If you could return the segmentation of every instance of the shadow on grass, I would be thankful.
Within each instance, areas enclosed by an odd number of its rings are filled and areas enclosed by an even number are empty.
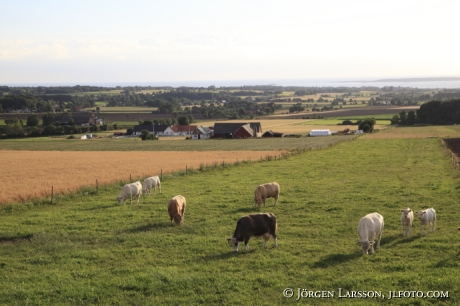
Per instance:
[[[19,234],[15,236],[0,236],[0,244],[5,243],[12,243],[22,241],[29,241],[33,238],[33,234],[29,233],[25,233],[27,234]]]
[[[160,222],[156,223],[151,223],[144,225],[140,226],[125,230],[124,232],[128,233],[132,233],[143,232],[149,231],[157,229],[161,229],[171,227],[176,224],[171,225],[169,222]]]
[[[354,260],[362,256],[361,249],[360,251],[355,253],[349,254],[331,254],[316,262],[311,266],[314,268],[325,268],[331,266],[338,265],[347,262],[351,260]]]
[[[400,234],[397,235],[390,236],[384,237],[382,237],[381,242],[381,246],[395,246],[401,244],[405,244],[410,243],[423,237],[417,234],[413,234],[409,237],[405,237]]]
[[[114,204],[116,205],[109,205],[99,206],[87,208],[81,208],[77,210],[85,211],[89,211],[103,209],[112,208],[118,206],[118,205]]]
[[[250,207],[244,207],[233,210],[232,213],[257,213],[262,212],[263,207],[259,208],[256,206],[252,206]]]
[[[212,255],[208,255],[204,257],[201,259],[203,262],[207,262],[211,260],[223,260],[235,257],[236,256],[244,256],[245,254],[249,254],[255,252],[254,248],[247,251],[243,251],[239,250],[239,252],[233,252],[231,247],[229,245],[228,250],[228,251],[218,254]]]

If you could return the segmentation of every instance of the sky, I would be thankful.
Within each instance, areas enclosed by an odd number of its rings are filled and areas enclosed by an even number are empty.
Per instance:
[[[358,79],[416,77],[439,77],[460,76],[460,1],[389,0],[385,1],[353,0],[285,0],[281,1],[263,0],[199,0],[189,1],[167,0],[91,0],[68,1],[56,0],[0,0],[0,85],[31,84],[69,84],[78,85],[116,83],[179,83],[204,82],[262,80],[305,79]]]

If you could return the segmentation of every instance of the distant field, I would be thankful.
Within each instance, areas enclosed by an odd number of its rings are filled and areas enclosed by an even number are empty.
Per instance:
[[[212,165],[216,163],[233,163],[237,161],[258,160],[267,156],[279,156],[284,151],[203,151],[199,152],[193,151],[182,152],[174,151],[151,152],[147,151],[127,152],[68,152],[54,151],[50,152],[42,151],[6,151],[2,150],[0,164],[2,171],[2,191],[0,195],[0,204],[29,200],[35,198],[50,196],[53,185],[55,194],[73,192],[82,187],[89,186],[95,187],[97,179],[99,184],[113,183],[120,180],[128,182],[131,175],[133,179],[142,179],[154,175],[159,175],[162,169],[164,174],[183,170],[187,167],[196,169],[201,165]],[[27,186],[27,188],[15,188],[18,183],[17,178],[21,178],[20,186]]]
[[[444,126],[409,126],[391,127],[384,131],[379,133],[373,134],[368,134],[364,136],[367,138],[415,138],[438,137],[460,137],[460,126],[456,125],[448,125]]]
[[[82,140],[78,139],[70,140],[63,138],[55,138],[43,137],[36,139],[31,138],[15,140],[0,140],[0,155],[3,150],[55,151],[245,151],[249,150],[254,151],[284,151],[300,149],[304,149],[308,150],[322,148],[344,141],[352,139],[357,136],[339,136],[335,137],[310,137],[292,138],[286,137],[282,138],[248,139],[220,139],[198,140],[169,141],[162,138],[157,141],[143,141],[138,137],[133,138],[111,139],[94,139]]]

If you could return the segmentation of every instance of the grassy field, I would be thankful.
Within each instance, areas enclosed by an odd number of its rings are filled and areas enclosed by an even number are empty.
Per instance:
[[[163,193],[143,198],[139,204],[117,206],[115,199],[121,188],[119,184],[101,188],[98,194],[89,192],[62,197],[55,205],[7,205],[0,208],[0,302],[6,305],[98,305],[102,304],[131,305],[286,305],[460,305],[460,297],[458,269],[460,265],[457,227],[460,223],[458,215],[458,199],[460,195],[459,173],[452,167],[438,138],[378,139],[359,138],[327,149],[310,151],[277,161],[248,164],[184,176],[174,176],[163,181]],[[278,248],[273,248],[273,239],[269,241],[267,249],[260,249],[261,239],[251,238],[248,252],[232,253],[225,239],[231,237],[237,221],[242,215],[258,212],[274,212],[278,220]],[[380,249],[373,255],[362,256],[357,241],[356,227],[360,217],[375,210],[381,213],[386,220]],[[416,210],[434,206],[438,214],[437,231],[426,236],[418,236],[418,221],[414,224],[412,237],[401,237],[400,209],[406,207]],[[272,199],[268,200],[267,207],[259,209],[253,207],[253,191],[257,184],[276,180],[281,186],[280,203],[274,208]],[[171,226],[166,208],[168,199],[180,193],[188,199],[184,226]],[[389,300],[389,291],[409,291],[443,291],[443,298],[401,298]],[[338,298],[340,287],[343,295],[351,291],[372,291],[381,294],[381,298]],[[297,291],[302,290],[334,292],[334,298],[297,298]],[[286,288],[292,288],[294,295],[291,299],[283,296]]]
[[[57,138],[44,137],[32,139],[4,140],[0,140],[0,155],[3,150],[57,151],[245,151],[249,150],[254,151],[272,151],[304,149],[307,150],[324,148],[336,143],[352,139],[357,136],[349,136],[325,137],[278,138],[236,139],[218,139],[200,140],[166,141],[162,138],[158,141],[143,141],[139,138],[105,139],[92,139],[88,140]]]

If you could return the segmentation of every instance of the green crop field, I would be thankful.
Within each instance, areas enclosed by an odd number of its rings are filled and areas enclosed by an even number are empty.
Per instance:
[[[162,138],[158,141],[142,141],[139,137],[116,139],[94,139],[88,140],[57,138],[44,137],[36,138],[29,138],[14,140],[0,140],[0,150],[20,150],[43,151],[223,151],[246,150],[258,151],[285,150],[313,150],[325,148],[340,142],[356,139],[357,136],[353,135],[347,136],[328,137],[274,138],[259,138],[242,140],[240,139],[227,139],[191,140],[169,141]]]
[[[63,196],[50,205],[44,201],[0,206],[0,302],[4,305],[252,305],[460,305],[459,275],[460,257],[456,255],[460,246],[458,204],[460,193],[460,177],[437,138],[383,139],[358,138],[326,149],[309,151],[271,162],[243,163],[221,169],[164,177],[162,186],[163,193],[142,198],[139,204],[117,205],[115,199],[122,185],[103,186],[97,192],[88,189],[76,194]],[[273,238],[267,243],[267,249],[261,249],[262,239],[251,238],[248,251],[232,252],[225,239],[232,236],[237,220],[244,215],[258,212],[271,212],[277,215],[279,248],[273,248]],[[376,210],[386,218],[380,249],[373,255],[361,255],[356,228],[361,217]],[[399,210],[406,207],[416,210],[432,207],[437,211],[436,231],[420,237],[418,221],[414,221],[411,237],[402,237]],[[254,208],[253,191],[258,184],[277,180],[281,187],[280,203],[274,208],[272,199],[267,200],[267,207]],[[179,193],[187,198],[184,226],[171,225],[166,207],[168,199]],[[414,291],[418,295],[435,293],[439,298],[390,298],[389,291]],[[376,298],[350,298],[353,291],[371,293]],[[293,294],[291,298],[284,297],[283,292],[288,294],[291,287]],[[327,298],[320,298],[321,291],[327,292]],[[309,296],[298,298],[298,291]],[[136,166],[135,157],[129,162]]]

